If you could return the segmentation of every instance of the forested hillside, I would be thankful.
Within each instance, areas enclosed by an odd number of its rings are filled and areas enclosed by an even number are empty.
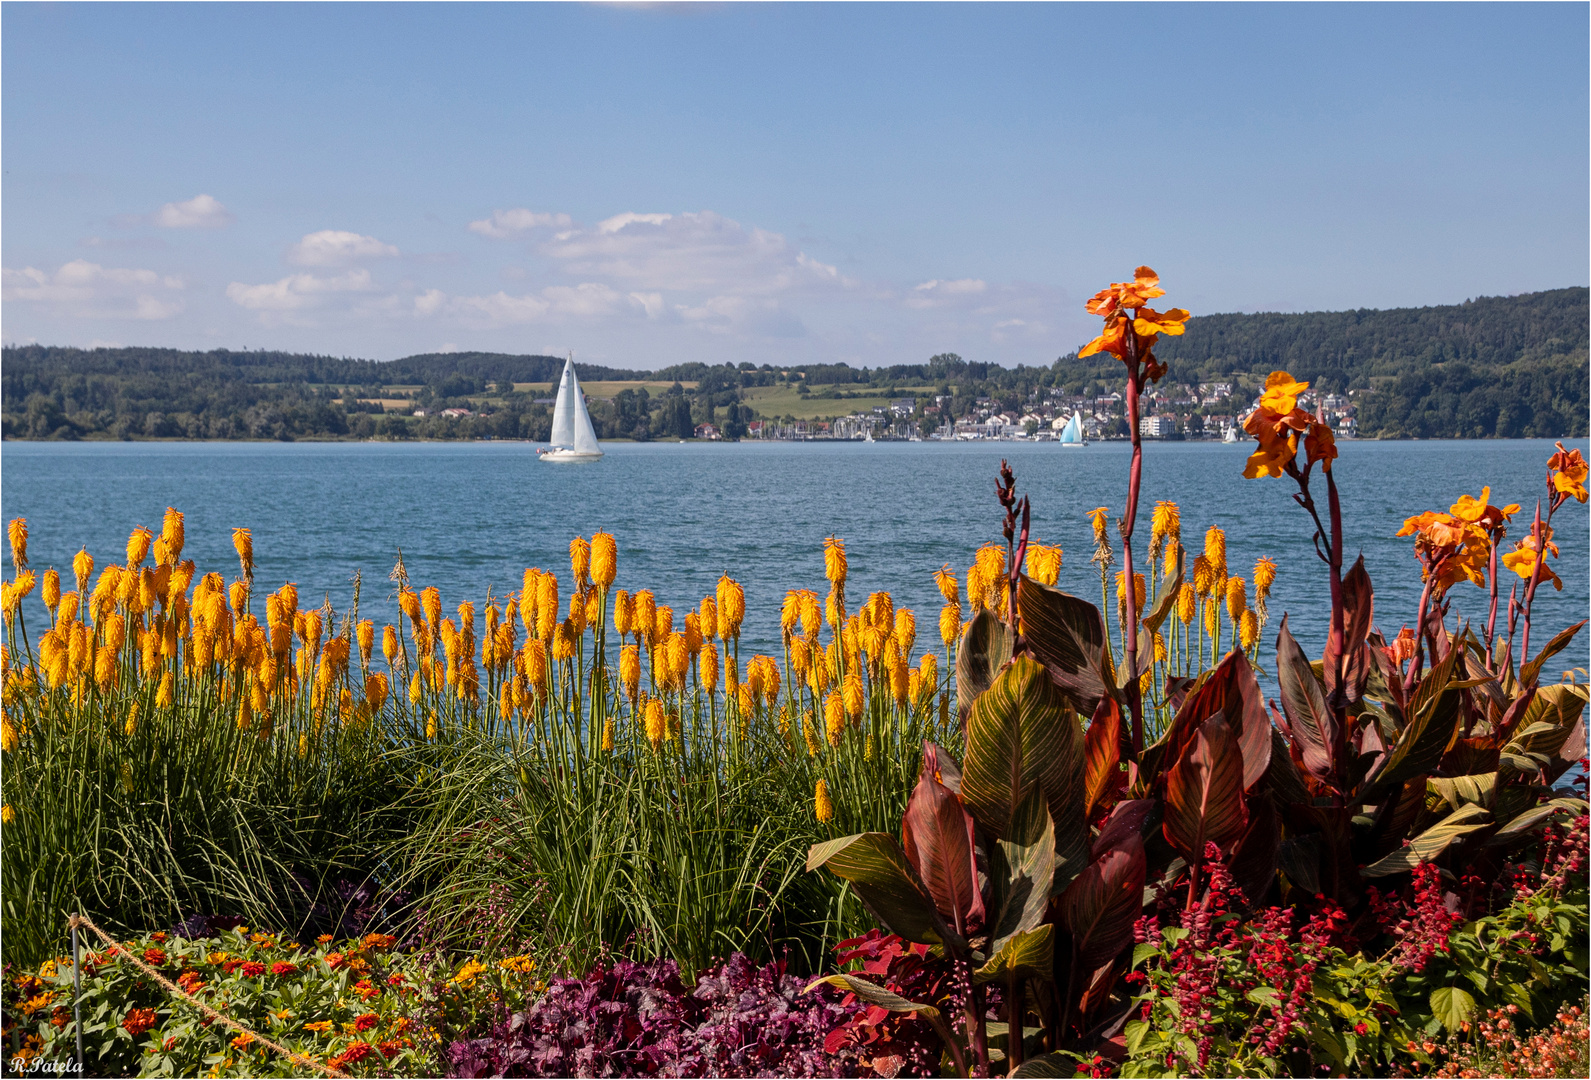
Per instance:
[[[80,349],[27,345],[5,349],[0,367],[0,409],[6,438],[546,438],[551,419],[546,404],[514,384],[553,382],[563,366],[561,357],[483,353],[420,354],[389,362],[271,352],[186,352],[156,348]],[[1585,435],[1591,400],[1587,288],[1572,288],[1437,307],[1292,314],[1219,314],[1194,317],[1183,337],[1164,339],[1156,351],[1169,364],[1168,385],[1231,381],[1240,397],[1278,367],[1355,402],[1360,434],[1369,437],[1551,437]],[[800,366],[683,364],[653,372],[575,365],[583,381],[651,380],[674,384],[662,394],[632,387],[592,407],[600,437],[688,436],[694,424],[711,419],[735,434],[755,415],[745,391],[777,385],[814,397],[835,396],[835,414],[847,411],[836,389],[891,394],[929,387],[946,398],[946,414],[961,415],[982,400],[1010,410],[1054,387],[1080,395],[1120,388],[1120,366],[1106,354],[1079,361],[1074,351],[1050,364],[1005,368],[944,352],[923,363],[869,369],[830,364]],[[471,415],[439,416],[442,409],[468,410]]]

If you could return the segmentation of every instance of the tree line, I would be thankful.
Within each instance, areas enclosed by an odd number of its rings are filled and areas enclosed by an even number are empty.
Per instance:
[[[260,351],[184,351],[154,348],[83,349],[32,345],[6,347],[0,365],[0,428],[7,439],[117,438],[270,439],[328,438],[547,439],[551,422],[550,395],[516,390],[516,384],[556,382],[565,363],[561,357],[470,352],[420,354],[391,361]],[[1181,338],[1163,338],[1156,351],[1171,369],[1166,381],[1179,384],[1231,380],[1243,389],[1257,385],[1271,369],[1284,369],[1326,391],[1353,395],[1361,434],[1368,437],[1560,437],[1586,434],[1588,406],[1588,289],[1571,288],[1426,308],[1280,314],[1220,314],[1194,317]],[[843,363],[802,365],[685,363],[650,372],[576,363],[583,381],[669,381],[661,394],[635,387],[591,406],[599,438],[689,438],[699,424],[710,421],[735,438],[758,416],[743,391],[787,383],[822,397],[859,389],[888,395],[903,387],[932,388],[958,416],[983,400],[1011,410],[1055,387],[1080,396],[1120,389],[1120,365],[1107,354],[1080,360],[1074,351],[1048,364],[1002,367],[944,352],[922,363],[858,369]],[[444,409],[468,410],[469,415],[442,416]]]

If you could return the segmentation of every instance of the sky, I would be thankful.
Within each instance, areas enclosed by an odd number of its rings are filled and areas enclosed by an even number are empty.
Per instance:
[[[1083,301],[1143,263],[1160,272],[1171,304],[1199,313],[1420,306],[1587,284],[1591,250],[1590,7],[1584,4],[633,5],[7,4],[0,5],[0,334],[6,343],[273,349],[384,359],[445,349],[562,355],[642,371],[682,362],[902,364],[950,351],[977,362],[1048,364],[1096,332]]]

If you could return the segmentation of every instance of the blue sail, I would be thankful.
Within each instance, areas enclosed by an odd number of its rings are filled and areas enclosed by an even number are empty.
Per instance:
[[[1084,438],[1080,412],[1075,412],[1063,428],[1060,434],[1060,442],[1064,444],[1080,444],[1084,442]]]

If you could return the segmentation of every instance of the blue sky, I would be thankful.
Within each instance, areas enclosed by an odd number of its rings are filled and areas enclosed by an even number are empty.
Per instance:
[[[1082,300],[1142,262],[1161,272],[1172,303],[1200,312],[1415,306],[1588,283],[1588,8],[1585,4],[1245,5],[41,5],[3,5],[3,332],[6,343],[264,347],[386,358],[446,348],[562,353],[626,368],[689,361],[904,363],[945,351],[1003,364],[1048,363],[1092,334]]]

